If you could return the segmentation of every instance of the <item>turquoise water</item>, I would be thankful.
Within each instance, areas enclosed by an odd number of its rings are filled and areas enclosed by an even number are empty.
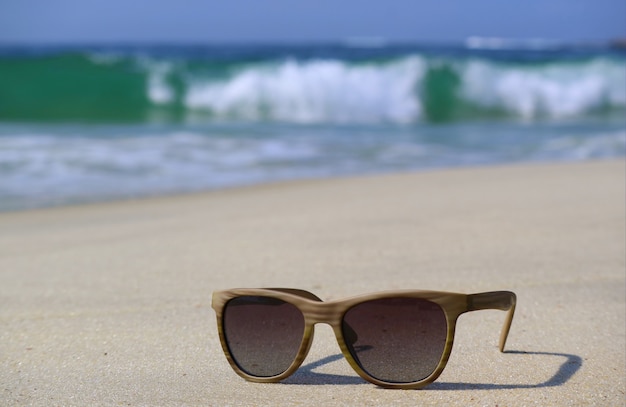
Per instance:
[[[217,188],[290,179],[531,161],[582,160],[626,155],[626,53],[622,49],[573,47],[490,49],[459,46],[387,45],[367,48],[338,44],[278,45],[5,47],[0,49],[0,211]]]

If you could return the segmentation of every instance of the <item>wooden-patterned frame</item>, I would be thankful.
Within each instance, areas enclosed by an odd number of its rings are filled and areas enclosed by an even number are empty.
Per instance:
[[[501,291],[472,294],[466,294],[431,291],[410,290],[390,291],[360,295],[345,299],[325,302],[308,291],[288,288],[268,288],[256,289],[243,288],[213,292],[212,305],[216,313],[219,335],[222,348],[231,366],[237,374],[247,380],[255,382],[277,382],[293,374],[299,367],[306,357],[312,342],[315,323],[327,323],[332,327],[343,355],[355,371],[364,379],[381,387],[390,388],[414,389],[423,387],[436,380],[445,368],[452,349],[457,318],[463,313],[477,310],[494,309],[508,311],[506,320],[501,332],[499,344],[500,351],[503,352],[514,314],[516,303],[516,295],[509,291]],[[387,298],[398,298],[407,297],[425,299],[438,304],[444,311],[447,321],[447,338],[443,353],[436,369],[427,377],[420,381],[407,383],[393,383],[382,381],[368,375],[350,353],[343,336],[341,325],[344,315],[351,307],[363,302]],[[278,375],[270,377],[258,377],[247,374],[237,364],[230,353],[224,333],[222,318],[225,305],[232,299],[241,296],[259,296],[276,298],[294,305],[302,312],[305,322],[305,328],[301,344],[296,357],[288,369]]]

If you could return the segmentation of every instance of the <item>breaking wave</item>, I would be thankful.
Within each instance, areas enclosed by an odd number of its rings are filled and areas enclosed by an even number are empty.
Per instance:
[[[554,119],[623,113],[626,106],[626,63],[624,59],[605,56],[576,60],[557,60],[533,62],[506,61],[477,57],[435,56],[415,53],[387,58],[356,60],[336,58],[269,58],[230,60],[195,59],[176,57],[156,57],[122,54],[68,53],[39,56],[0,56],[0,121],[85,121],[108,122],[195,121],[272,121],[294,123],[389,123],[437,122],[487,118],[531,120]]]

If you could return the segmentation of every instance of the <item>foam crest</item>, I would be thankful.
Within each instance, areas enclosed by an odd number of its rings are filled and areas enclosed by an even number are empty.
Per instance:
[[[549,66],[513,67],[478,61],[468,63],[462,70],[462,93],[464,98],[477,105],[495,110],[502,110],[525,119],[531,119],[540,117],[561,118],[572,117],[609,108],[622,107],[626,104],[626,78],[623,74],[623,68],[616,64],[603,60],[598,60],[576,65],[563,63]]]
[[[170,103],[175,99],[175,93],[167,81],[167,76],[170,75],[174,68],[171,64],[166,61],[152,61],[148,59],[140,59],[140,63],[148,73],[147,93],[150,101],[156,105],[162,105]]]
[[[276,64],[255,65],[245,68],[224,81],[192,81],[184,101],[188,108],[207,111],[220,118],[234,118],[248,120],[271,120],[304,123],[326,122],[341,123],[411,122],[419,118],[421,111],[420,101],[415,96],[415,87],[423,75],[424,64],[421,58],[409,57],[392,63],[352,65],[336,60],[321,60],[304,62],[291,60]]]

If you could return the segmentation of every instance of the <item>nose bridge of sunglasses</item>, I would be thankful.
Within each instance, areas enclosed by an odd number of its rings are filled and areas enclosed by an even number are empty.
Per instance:
[[[314,325],[315,324],[324,323],[333,326],[337,325],[339,323],[341,316],[341,309],[339,305],[331,302],[313,301],[307,301],[300,304],[299,307],[302,311],[308,324]]]

